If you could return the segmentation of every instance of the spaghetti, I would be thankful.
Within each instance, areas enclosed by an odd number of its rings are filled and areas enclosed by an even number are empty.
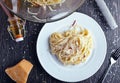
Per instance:
[[[25,0],[33,4],[34,5],[51,5],[60,4],[66,0]]]
[[[74,23],[70,29],[71,30],[68,30],[64,32],[60,33],[61,32],[56,32],[52,34],[51,35],[49,40],[51,53],[57,56],[57,57],[63,64],[68,65],[73,65],[78,64],[85,61],[90,54],[93,46],[93,41],[92,37],[90,33],[87,29],[83,28],[82,28],[77,24],[74,21]]]

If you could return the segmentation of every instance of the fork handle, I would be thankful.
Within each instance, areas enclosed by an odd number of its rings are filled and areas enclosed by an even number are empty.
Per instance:
[[[105,73],[101,82],[102,83],[104,83],[106,77],[111,68],[112,64],[110,64]]]
[[[103,79],[104,81],[105,79],[107,75],[106,75],[109,71],[112,65],[110,60],[108,64],[108,65],[103,73],[103,74],[98,81],[98,83],[103,83]]]

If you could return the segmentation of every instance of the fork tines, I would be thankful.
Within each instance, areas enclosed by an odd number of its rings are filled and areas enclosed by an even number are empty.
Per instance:
[[[113,51],[111,58],[112,56],[114,60],[117,60],[119,58],[120,54],[120,46],[114,53]]]

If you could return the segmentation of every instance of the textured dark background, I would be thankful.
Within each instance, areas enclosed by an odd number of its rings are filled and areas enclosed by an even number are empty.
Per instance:
[[[1,8],[0,9],[0,83],[15,83],[6,75],[5,70],[6,68],[14,65],[22,59],[24,58],[30,61],[34,66],[29,76],[28,82],[26,83],[61,83],[61,81],[59,81],[47,74],[41,66],[37,58],[36,49],[36,43],[38,35],[41,29],[44,24],[36,23],[31,22],[27,21],[26,28],[26,37],[24,41],[22,42],[17,43],[11,39],[8,32],[7,31],[8,22],[7,21],[7,17]],[[98,72],[88,79],[85,80],[79,83],[99,83],[99,80],[105,71],[105,70],[107,67],[109,62],[109,58],[112,52],[120,46],[120,27],[116,29],[115,30],[111,30],[103,16],[96,4],[94,0],[86,0],[82,7],[77,10],[79,12],[81,12],[90,16],[96,20],[101,26],[106,36],[108,46],[106,58],[103,64],[99,70]],[[120,81],[120,60],[118,60],[116,64],[112,66],[112,67],[105,81],[107,81],[104,83],[119,83]],[[118,24],[120,26],[120,0],[105,0],[110,10]]]

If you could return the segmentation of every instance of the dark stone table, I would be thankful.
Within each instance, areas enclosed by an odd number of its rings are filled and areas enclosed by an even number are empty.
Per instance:
[[[24,58],[30,61],[34,66],[29,76],[27,83],[60,83],[62,82],[55,79],[46,73],[44,69],[41,66],[38,60],[36,52],[36,41],[39,33],[41,29],[44,24],[36,23],[31,22],[27,21],[26,28],[26,34],[27,34],[24,41],[22,42],[17,43],[11,39],[9,34],[7,31],[8,24],[7,19],[7,17],[1,8],[0,9],[0,83],[15,83],[6,75],[5,70],[6,68],[14,65],[22,59]],[[101,77],[105,71],[108,66],[109,62],[109,58],[112,52],[120,46],[120,27],[118,28],[114,30],[111,30],[103,16],[96,4],[94,0],[86,0],[83,6],[76,11],[80,12],[85,13],[93,18],[100,24],[102,28],[105,33],[107,41],[108,46],[106,58],[103,64],[99,70],[99,71],[95,73],[92,77],[81,82],[79,83],[99,83],[99,81]],[[105,81],[107,81],[104,83],[119,83],[120,81],[120,60],[118,60],[116,64],[112,66],[111,70],[109,72]],[[105,0],[110,10],[117,22],[119,26],[120,26],[120,0]]]

